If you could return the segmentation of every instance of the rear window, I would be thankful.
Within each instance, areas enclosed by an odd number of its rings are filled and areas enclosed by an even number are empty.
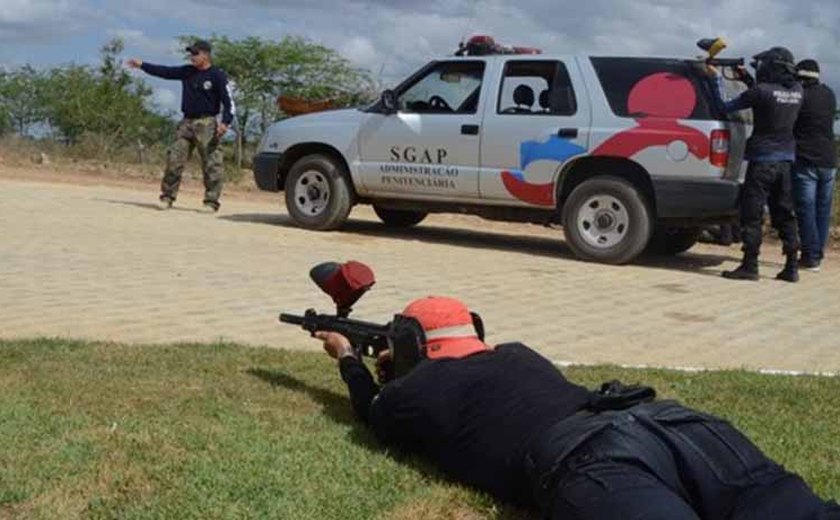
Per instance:
[[[719,120],[724,118],[712,100],[712,83],[702,72],[698,65],[685,60],[638,58],[592,58],[591,60],[614,114],[620,117],[635,118],[653,116],[700,120]]]

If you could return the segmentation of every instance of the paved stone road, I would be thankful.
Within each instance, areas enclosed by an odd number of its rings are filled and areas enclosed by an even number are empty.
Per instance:
[[[358,317],[382,321],[414,297],[439,292],[459,296],[484,315],[492,342],[521,339],[558,361],[692,367],[742,367],[785,370],[840,372],[840,259],[831,257],[820,275],[804,273],[800,285],[788,285],[769,279],[781,266],[778,251],[767,251],[761,283],[732,283],[718,277],[719,270],[736,265],[738,250],[706,246],[677,259],[644,261],[641,265],[614,267],[576,262],[562,242],[560,232],[529,226],[493,224],[467,217],[433,217],[422,227],[406,232],[385,231],[365,208],[357,208],[345,232],[315,233],[293,228],[277,201],[228,199],[219,217],[197,213],[198,195],[184,195],[181,208],[163,213],[153,208],[154,191],[100,186],[78,186],[0,179],[0,337],[63,336],[134,342],[159,342],[231,340],[253,345],[317,348],[300,330],[276,323],[279,310],[300,312],[312,305],[329,312],[329,302],[306,278],[309,267],[322,260],[359,259],[377,270],[378,285],[357,307]]]

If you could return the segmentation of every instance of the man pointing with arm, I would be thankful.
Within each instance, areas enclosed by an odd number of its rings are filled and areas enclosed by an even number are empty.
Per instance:
[[[173,67],[150,64],[137,59],[128,60],[128,66],[138,68],[151,75],[165,79],[180,80],[182,84],[182,101],[181,108],[184,118],[177,127],[175,139],[167,153],[167,163],[161,186],[160,209],[170,209],[176,199],[184,168],[192,150],[197,150],[201,161],[205,188],[203,204],[208,212],[218,212],[223,183],[223,155],[218,143],[233,122],[235,110],[226,74],[212,65],[211,45],[207,41],[199,40],[186,48],[192,64]],[[216,121],[221,111],[221,122]]]

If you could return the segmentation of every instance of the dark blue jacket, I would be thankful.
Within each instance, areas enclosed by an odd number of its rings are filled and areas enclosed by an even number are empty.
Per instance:
[[[798,83],[788,86],[778,83],[760,82],[730,102],[724,99],[725,93],[721,78],[718,76],[718,89],[722,109],[728,113],[748,109],[753,110],[753,132],[747,144],[746,159],[755,162],[793,162],[796,157],[796,141],[794,137],[794,127],[803,102],[803,89]]]
[[[172,67],[143,63],[141,69],[148,74],[165,79],[180,80],[182,84],[182,99],[181,110],[186,118],[214,117],[218,115],[223,107],[222,122],[228,126],[232,123],[235,113],[235,108],[230,91],[228,80],[224,72],[216,67],[211,67],[206,70],[200,70],[191,65]]]

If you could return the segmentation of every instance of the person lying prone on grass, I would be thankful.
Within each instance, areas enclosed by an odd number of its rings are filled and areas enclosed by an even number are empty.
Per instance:
[[[651,519],[840,519],[840,506],[821,500],[802,479],[768,458],[750,440],[723,419],[684,407],[675,401],[655,401],[652,388],[625,387],[614,381],[596,393],[568,381],[556,365],[519,342],[489,347],[483,340],[483,324],[459,299],[431,297],[414,301],[397,317],[406,334],[395,334],[396,342],[407,341],[393,352],[414,351],[417,363],[404,377],[389,378],[392,355],[386,351],[376,363],[382,386],[378,386],[344,335],[328,332],[316,333],[328,354],[337,360],[356,414],[382,442],[425,456],[451,477],[490,493],[503,500],[540,509],[546,519],[590,519],[640,518]]]

